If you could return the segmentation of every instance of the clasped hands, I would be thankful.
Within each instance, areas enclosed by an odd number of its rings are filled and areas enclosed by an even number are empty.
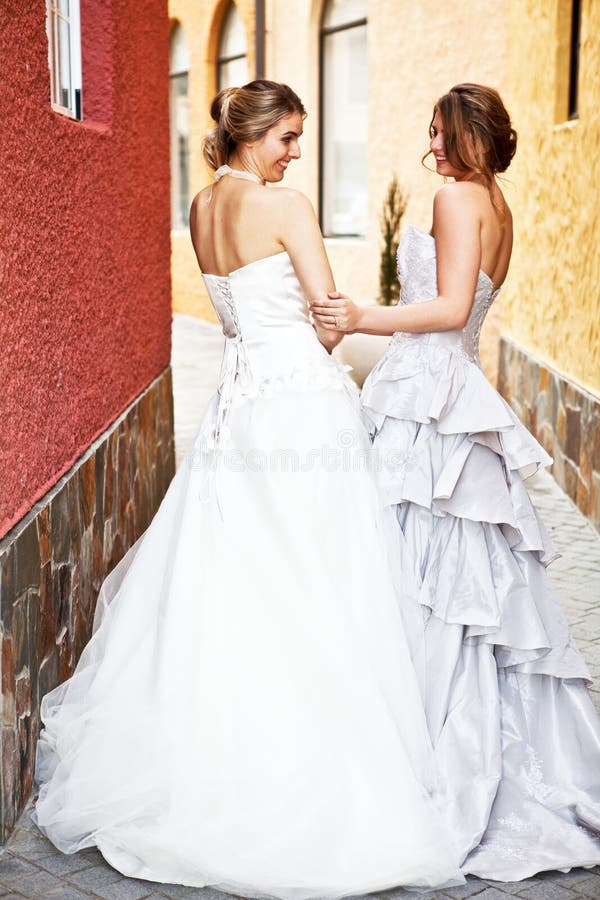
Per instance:
[[[358,329],[361,313],[361,308],[345,295],[338,292],[331,292],[327,294],[327,299],[321,299],[310,301],[309,306],[315,325],[326,330],[344,333],[351,333]]]

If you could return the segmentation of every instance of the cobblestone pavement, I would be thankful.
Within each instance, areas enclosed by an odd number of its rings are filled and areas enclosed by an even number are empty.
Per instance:
[[[196,889],[126,878],[106,864],[97,850],[91,848],[70,856],[61,854],[40,834],[31,821],[31,803],[5,848],[0,851],[0,898],[59,898],[63,900],[91,897],[125,900],[196,897],[206,900],[227,900],[228,896],[209,889]],[[563,557],[550,567],[552,578],[571,625],[573,633],[597,682],[593,694],[596,707],[600,708],[600,538],[547,473],[541,473],[528,482],[535,502]],[[206,401],[217,383],[221,340],[215,328],[187,317],[176,316],[174,326],[174,378],[177,452],[179,460],[189,447]],[[507,900],[508,896],[530,900],[567,900],[577,898],[600,898],[600,867],[590,870],[578,869],[568,873],[550,872],[515,884],[486,882],[472,877],[461,887],[425,895],[432,898],[466,898],[475,896],[480,900]],[[369,896],[389,900],[409,896],[405,891],[397,890]]]

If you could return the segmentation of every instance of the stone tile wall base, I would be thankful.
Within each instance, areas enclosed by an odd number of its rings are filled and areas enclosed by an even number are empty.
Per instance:
[[[2,700],[0,728],[0,841],[6,841],[32,790],[36,742],[40,724],[40,703],[44,694],[71,675],[91,632],[95,603],[103,579],[148,526],[174,474],[173,410],[171,372],[168,367],[153,381],[42,500],[0,541],[0,629],[1,651],[0,663]]]
[[[563,376],[508,339],[502,338],[500,344],[500,357],[498,389],[526,426],[555,460],[551,470],[557,482],[594,526],[600,530],[600,400]]]

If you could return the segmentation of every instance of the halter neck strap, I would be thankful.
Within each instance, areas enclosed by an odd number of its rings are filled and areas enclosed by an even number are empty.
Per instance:
[[[219,181],[223,176],[227,175],[251,181],[261,185],[265,183],[263,179],[251,172],[244,170],[233,169],[228,165],[226,164],[219,167],[214,174],[214,180]]]

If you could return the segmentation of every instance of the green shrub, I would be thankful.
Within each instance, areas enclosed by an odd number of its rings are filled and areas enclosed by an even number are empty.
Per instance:
[[[380,224],[383,241],[380,269],[380,285],[379,302],[383,305],[394,305],[398,302],[400,293],[397,275],[397,264],[396,259],[398,247],[401,222],[406,208],[408,198],[402,191],[397,176],[393,175],[387,190],[380,219]]]

